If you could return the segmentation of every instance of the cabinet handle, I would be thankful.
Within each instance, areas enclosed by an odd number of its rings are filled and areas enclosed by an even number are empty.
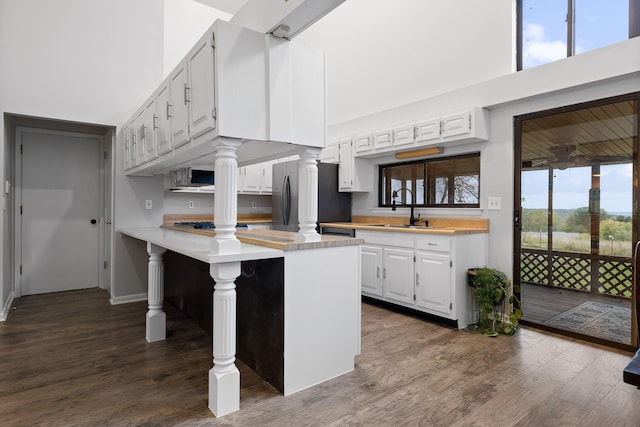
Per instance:
[[[383,267],[383,278],[386,279],[386,267]]]
[[[146,127],[147,126],[143,125],[141,127],[141,137],[142,139],[146,139]]]
[[[167,120],[172,117],[172,115],[171,110],[172,106],[168,101],[166,104],[166,114]]]
[[[427,242],[428,246],[437,246],[437,244],[435,243],[428,242],[428,244]]]
[[[153,130],[158,129],[157,121],[159,117],[155,114],[153,116]]]
[[[377,267],[377,278],[380,278],[380,267]]]
[[[419,273],[416,273],[416,286],[420,285],[419,284]]]
[[[186,106],[187,104],[187,103],[191,102],[190,97],[190,89],[185,82],[184,87],[184,102]]]

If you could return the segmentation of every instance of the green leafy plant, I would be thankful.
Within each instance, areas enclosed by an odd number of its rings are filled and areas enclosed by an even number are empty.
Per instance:
[[[468,269],[468,285],[474,289],[478,310],[478,330],[485,335],[495,337],[500,333],[508,335],[514,334],[522,316],[522,312],[519,308],[515,308],[514,304],[519,302],[513,291],[513,284],[503,272],[492,268],[484,267]]]

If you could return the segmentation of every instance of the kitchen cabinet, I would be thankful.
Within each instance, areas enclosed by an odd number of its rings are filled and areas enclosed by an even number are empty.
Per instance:
[[[391,129],[386,129],[374,132],[373,137],[373,148],[376,150],[387,148],[392,146],[393,142],[393,135]]]
[[[367,159],[354,159],[353,141],[350,139],[340,141],[338,145],[339,149],[339,171],[338,190],[342,192],[364,192],[371,191],[373,176],[373,166]]]
[[[152,160],[158,156],[157,151],[157,144],[156,131],[157,127],[156,100],[155,93],[154,96],[145,103],[145,107],[141,117],[142,117],[141,130],[141,138],[144,148],[144,161],[148,161]]]
[[[439,118],[432,118],[424,120],[418,121],[415,124],[415,143],[424,143],[428,141],[436,141],[440,139],[440,135],[441,127]]]
[[[471,111],[464,111],[462,112],[442,117],[442,123],[441,138],[449,138],[458,136],[467,135],[471,132],[472,125],[471,118]]]
[[[130,121],[127,128],[128,129],[130,145],[129,156],[129,165],[131,169],[137,165],[137,148],[139,140],[139,126],[137,125],[136,118],[138,116],[134,116]]]
[[[239,193],[250,194],[271,194],[272,190],[272,168],[273,162],[265,162],[263,163],[250,165],[238,168],[238,176],[237,187]]]
[[[140,165],[146,162],[145,157],[144,132],[144,114],[145,110],[141,108],[136,115],[134,125],[136,134],[135,143],[135,161],[136,165]]]
[[[322,150],[318,160],[323,163],[339,164],[339,150],[338,141],[332,141],[327,143],[326,147]]]
[[[120,135],[121,135],[121,139],[123,162],[123,167],[125,171],[130,169],[130,155],[131,145],[129,127],[128,125],[124,125]]]
[[[488,239],[487,233],[439,234],[360,230],[356,229],[356,237],[364,239],[365,243],[361,251],[361,289],[363,295],[451,320],[456,321],[460,329],[466,327],[473,319],[473,308],[472,293],[466,283],[466,270],[472,266],[487,265]]]
[[[189,120],[187,94],[188,81],[187,70],[187,62],[183,59],[170,75],[170,103],[169,107],[171,136],[170,141],[172,149],[182,146],[190,140],[189,125]]]
[[[156,96],[156,112],[157,116],[156,123],[157,128],[156,129],[157,153],[159,156],[171,151],[172,146],[171,143],[170,120],[170,85],[167,79],[158,90]]]
[[[273,179],[272,169],[274,161],[269,162],[262,163],[258,166],[260,166],[262,174],[261,187],[261,193],[272,193]]]
[[[216,123],[214,71],[214,35],[212,31],[208,36],[200,39],[192,49],[187,56],[187,77],[188,83],[184,90],[185,92],[185,102],[188,108],[189,126],[190,137],[195,138],[215,128]]]
[[[386,300],[394,302],[398,302],[410,305],[414,303],[414,249],[383,248],[383,249],[383,295]]]
[[[357,153],[368,152],[373,149],[373,134],[369,133],[365,133],[367,134],[362,134],[354,136],[355,152]]]
[[[380,247],[368,245],[361,245],[361,287],[363,294],[383,297],[382,286],[382,248]]]
[[[393,127],[393,146],[401,146],[413,143],[415,135],[414,127],[414,123],[409,123]]]

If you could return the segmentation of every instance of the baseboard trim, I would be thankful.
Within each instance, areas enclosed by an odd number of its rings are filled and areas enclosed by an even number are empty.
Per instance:
[[[8,316],[12,303],[14,299],[14,292],[11,292],[9,295],[7,300],[1,312],[0,313],[0,322],[5,322],[8,318]]]
[[[118,297],[110,297],[110,305],[115,305],[129,303],[134,302],[145,301],[149,298],[147,293],[142,293],[140,294],[136,294]]]

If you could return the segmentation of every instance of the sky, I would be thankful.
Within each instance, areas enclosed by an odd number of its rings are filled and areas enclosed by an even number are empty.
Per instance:
[[[524,36],[523,69],[549,62],[566,57],[567,47],[566,0],[523,0],[523,28]],[[575,0],[575,47],[577,54],[628,39],[628,24],[629,0]]]
[[[601,165],[600,190],[600,207],[610,213],[625,213],[630,214],[632,210],[632,164],[623,164],[621,165]],[[553,209],[574,209],[589,206],[589,190],[591,186],[590,167],[580,167],[561,170],[554,170],[553,186],[554,190]],[[527,171],[522,174],[522,208],[548,208],[548,170]]]

